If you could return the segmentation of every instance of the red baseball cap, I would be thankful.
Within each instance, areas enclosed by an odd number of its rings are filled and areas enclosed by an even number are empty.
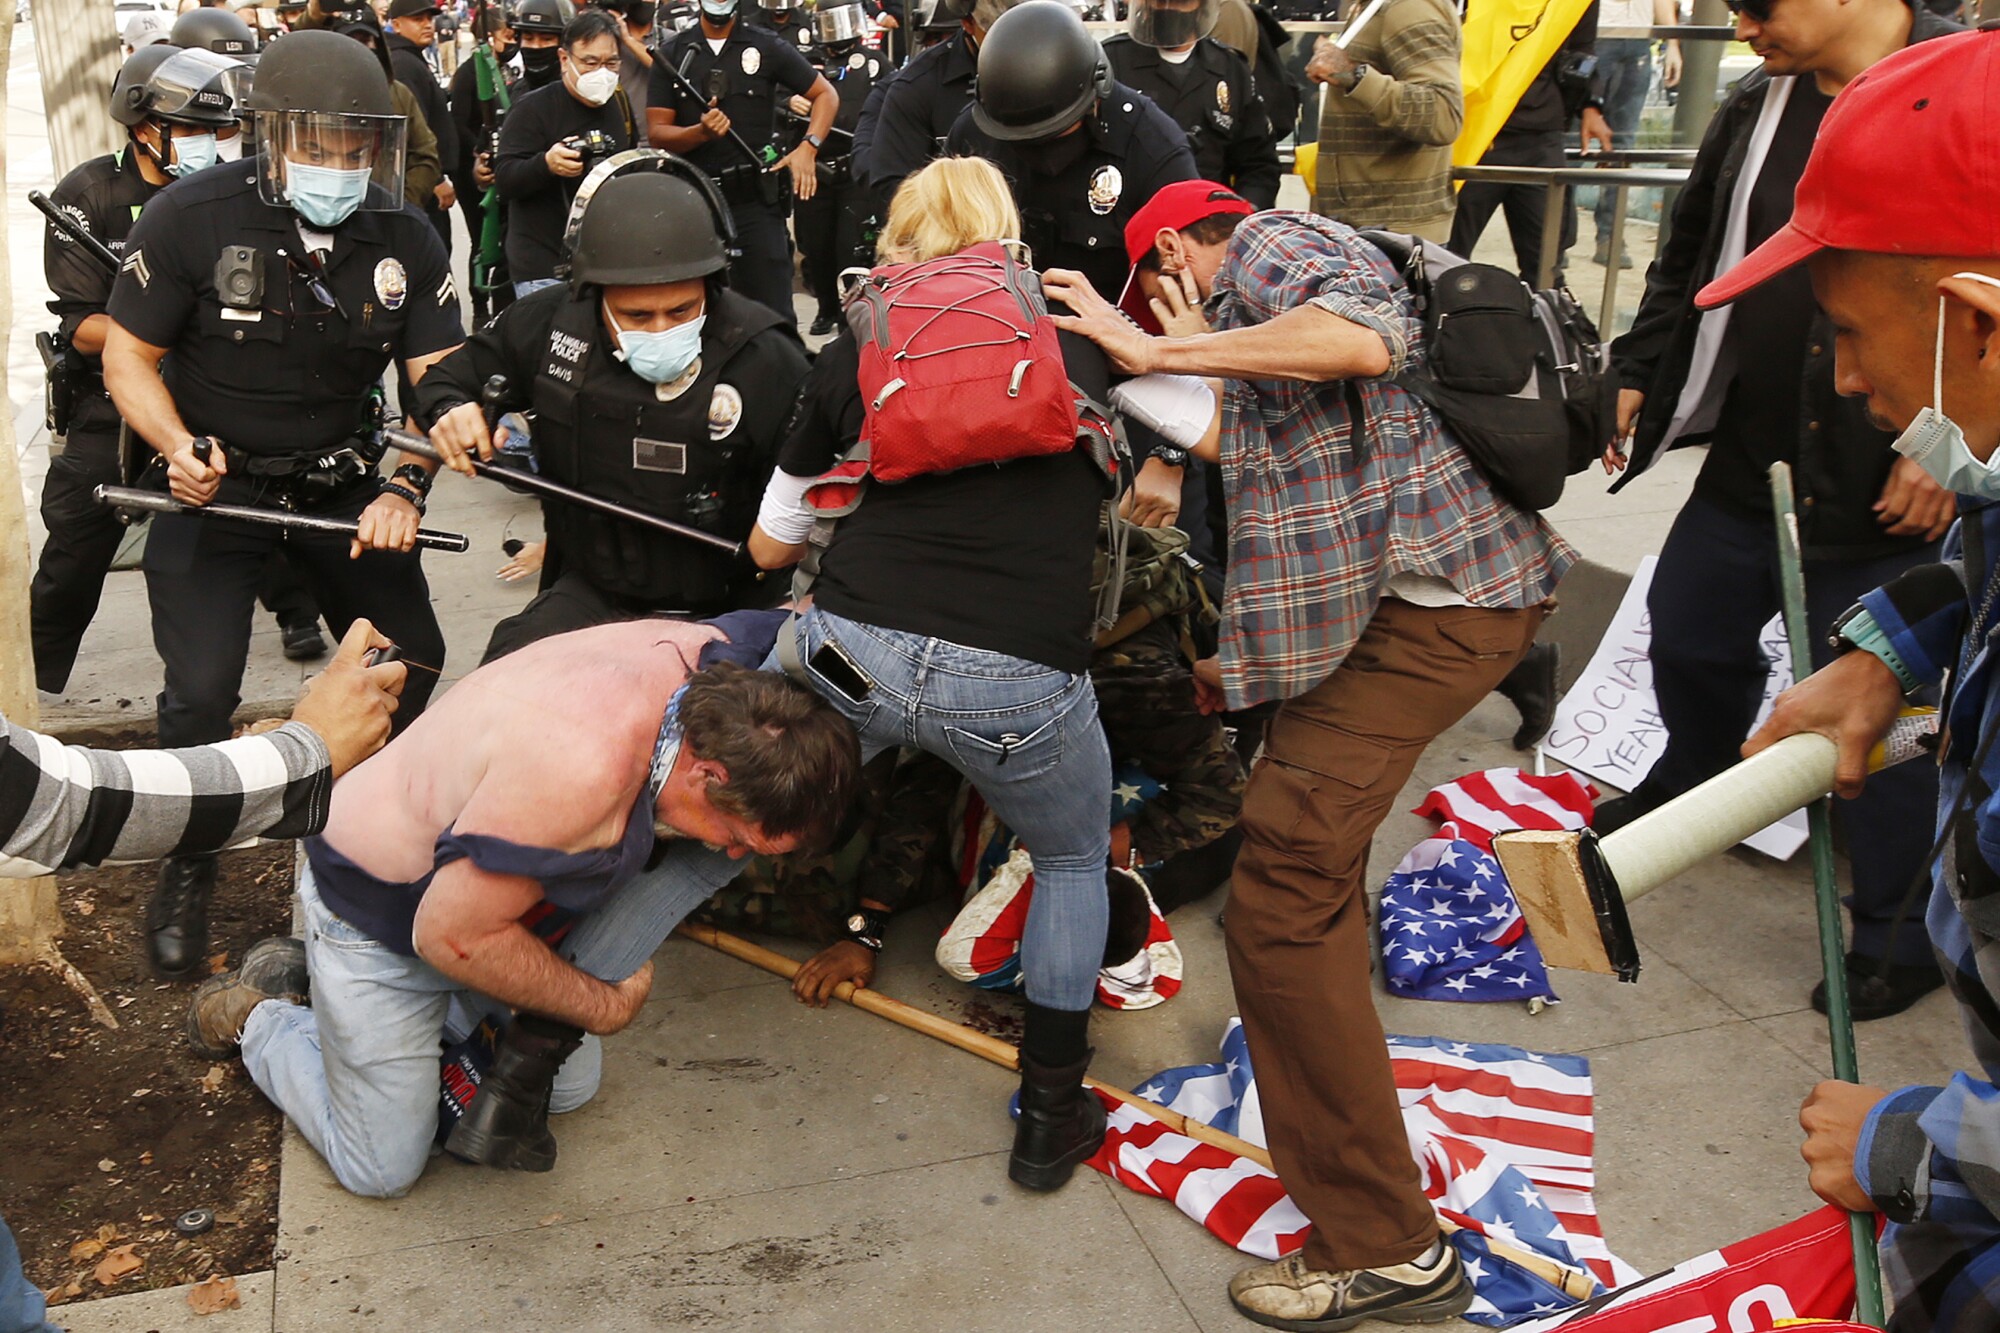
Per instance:
[[[1876,64],[1848,83],[1827,111],[1797,188],[1791,220],[1753,252],[1700,290],[1695,303],[1701,310],[1720,306],[1825,248],[1894,255],[1984,258],[2000,256],[2000,154],[1993,149],[1993,127],[2000,118],[2000,29],[1984,28],[1914,44]]]
[[[1137,262],[1152,250],[1157,233],[1163,229],[1179,231],[1203,219],[1220,214],[1250,215],[1256,211],[1251,203],[1224,184],[1198,179],[1172,183],[1161,188],[1126,224],[1124,238],[1129,260],[1133,266],[1118,302],[1120,309],[1137,321],[1147,332],[1158,335],[1161,331],[1137,282]]]

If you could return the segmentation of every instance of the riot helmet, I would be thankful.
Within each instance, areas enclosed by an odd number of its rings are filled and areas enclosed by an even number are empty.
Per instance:
[[[845,0],[841,3],[820,5],[815,8],[813,18],[815,36],[821,44],[833,46],[848,46],[859,43],[866,33],[867,21],[862,5],[856,0]]]
[[[240,16],[225,9],[209,7],[188,10],[174,20],[169,37],[173,44],[188,49],[205,49],[221,55],[244,59],[254,58],[260,48],[255,32]]]
[[[1219,19],[1219,0],[1131,0],[1127,29],[1134,40],[1144,45],[1167,50],[1178,50],[1189,46],[1212,31]]]
[[[616,153],[588,172],[572,204],[564,239],[565,262],[558,270],[575,292],[585,286],[637,286],[707,278],[722,283],[736,244],[732,218],[709,176],[685,161],[662,150],[643,148]]]
[[[248,100],[261,150],[260,196],[270,205],[290,207],[311,227],[337,226],[356,211],[398,211],[403,207],[406,119],[397,112],[378,56],[350,38],[328,30],[293,33],[275,44],[263,60]]]
[[[576,14],[570,0],[517,0],[511,11],[508,25],[517,33],[547,33],[559,37]]]
[[[1033,142],[1053,138],[1080,121],[1112,86],[1108,60],[1075,11],[1060,0],[1028,0],[998,16],[979,45],[973,107],[974,121],[985,134],[1004,142]]]
[[[182,50],[173,44],[157,43],[141,48],[124,62],[114,83],[110,110],[114,121],[131,128],[149,119],[216,129],[234,124],[241,91],[242,65],[205,50]]]

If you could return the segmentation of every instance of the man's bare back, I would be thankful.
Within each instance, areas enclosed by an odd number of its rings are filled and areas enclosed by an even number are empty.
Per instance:
[[[323,839],[366,873],[389,884],[420,880],[432,870],[436,838],[448,828],[566,852],[616,845],[644,783],[666,703],[696,669],[701,646],[721,636],[709,626],[665,620],[644,620],[597,627],[544,640],[478,669],[453,686],[409,730],[337,783]]]

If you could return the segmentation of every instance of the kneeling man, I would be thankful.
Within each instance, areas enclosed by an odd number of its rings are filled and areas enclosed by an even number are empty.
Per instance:
[[[821,699],[780,676],[702,660],[731,647],[717,627],[654,619],[597,627],[542,641],[469,674],[408,731],[337,785],[324,834],[309,840],[300,885],[307,939],[261,941],[237,970],[204,982],[188,1015],[190,1044],[214,1058],[239,1044],[246,1069],[354,1193],[385,1198],[405,1194],[425,1167],[438,1126],[440,1038],[488,1013],[518,1011],[472,1104],[445,1144],[456,1155],[487,1164],[549,1170],[556,1154],[546,1112],[579,1105],[596,1090],[595,1049],[573,1061],[588,1034],[616,1033],[636,1016],[650,989],[652,953],[680,919],[734,876],[744,855],[811,853],[828,846],[859,789],[859,749],[851,727]]]

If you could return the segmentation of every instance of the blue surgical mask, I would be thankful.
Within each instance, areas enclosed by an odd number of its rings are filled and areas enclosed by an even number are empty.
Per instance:
[[[1939,485],[1958,494],[1990,500],[2000,499],[2000,473],[1991,460],[1980,460],[1971,453],[1960,426],[1942,413],[1942,370],[1943,366],[1945,296],[1939,295],[1938,328],[1935,353],[1933,402],[1921,409],[1890,446],[1899,454],[1917,463]],[[1999,287],[2000,282],[1978,273],[1961,273],[1953,276]]]
[[[719,22],[727,20],[735,14],[738,6],[738,0],[725,0],[721,3],[717,3],[713,0],[700,0],[700,10],[712,20]]]
[[[294,210],[312,226],[324,229],[339,225],[356,211],[365,198],[371,175],[370,168],[343,169],[322,167],[286,160],[288,198]]]
[[[211,133],[171,139],[174,160],[167,168],[168,173],[177,179],[204,169],[218,161],[218,139]]]
[[[617,339],[618,349],[614,354],[642,378],[653,384],[668,383],[680,377],[699,356],[705,313],[665,331],[655,332],[621,329],[607,306],[604,314]]]

